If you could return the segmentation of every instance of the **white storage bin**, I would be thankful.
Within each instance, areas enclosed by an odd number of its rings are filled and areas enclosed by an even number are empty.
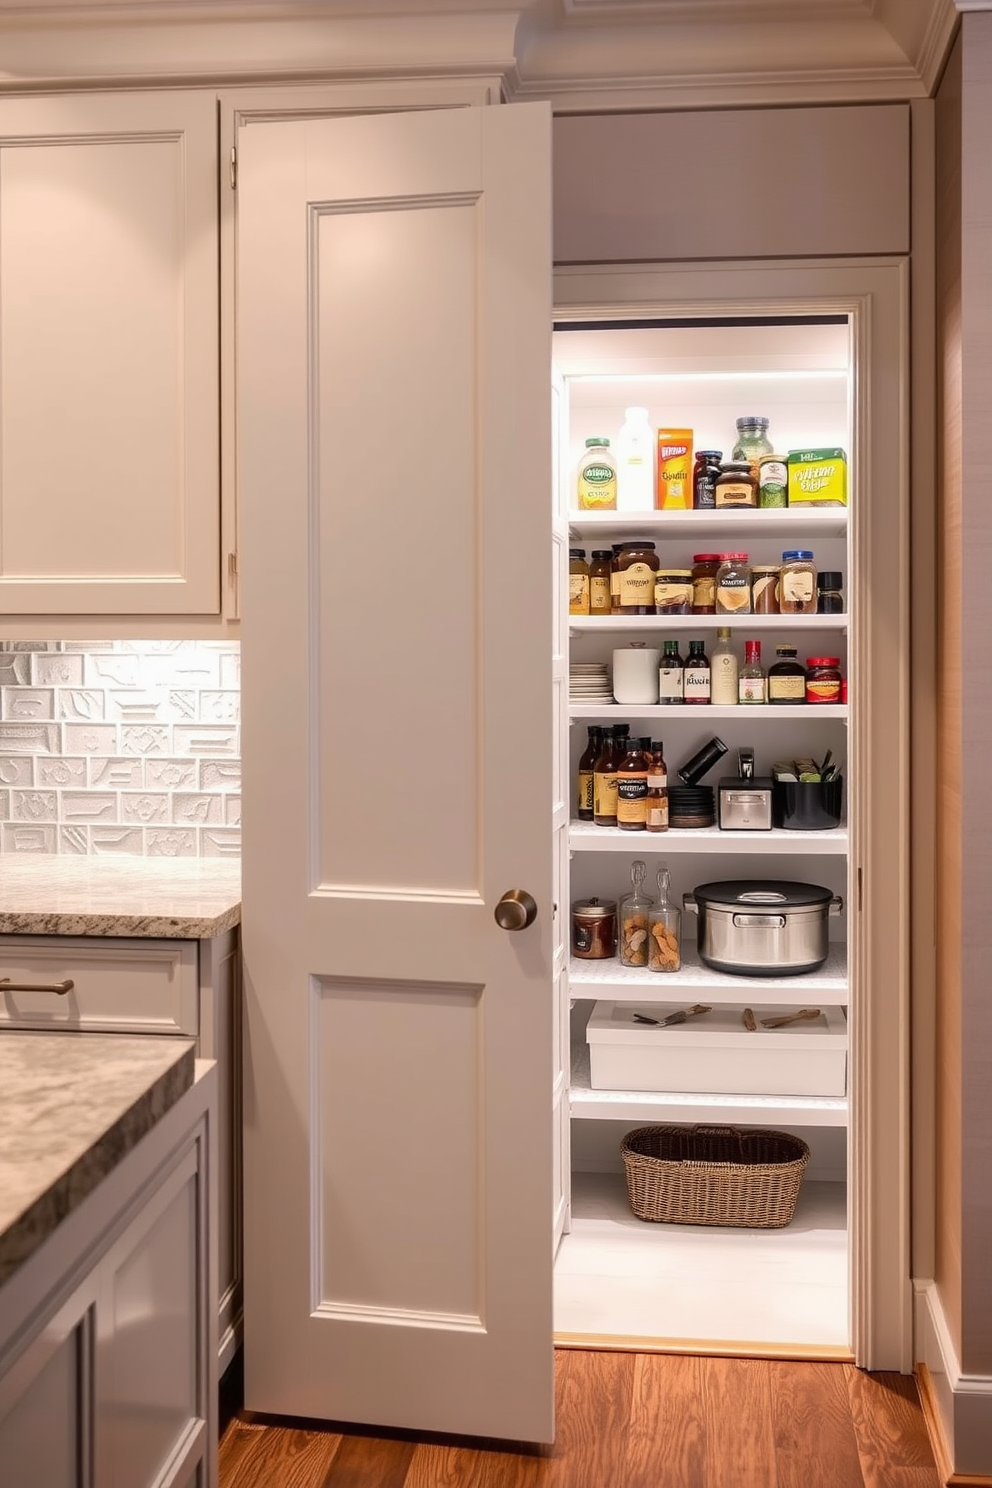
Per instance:
[[[774,1030],[761,1029],[761,1019],[799,1011],[797,1007],[751,1005],[759,1028],[749,1033],[742,1024],[742,1007],[713,1006],[709,1012],[668,1027],[654,1027],[634,1021],[635,1012],[659,1020],[687,1004],[626,1004],[598,1001],[589,1020],[586,1034],[590,1052],[592,1089],[741,1095],[842,1096],[846,1095],[847,1026],[841,1008],[822,1008],[818,1017]]]

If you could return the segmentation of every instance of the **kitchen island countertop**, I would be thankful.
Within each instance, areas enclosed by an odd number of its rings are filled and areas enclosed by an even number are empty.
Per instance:
[[[0,934],[206,939],[220,934],[240,922],[241,873],[239,860],[204,858],[174,858],[61,856],[0,854]]]
[[[4,1284],[192,1085],[195,1073],[194,1042],[182,1039],[98,1034],[18,1032],[0,1036],[0,1285]]]

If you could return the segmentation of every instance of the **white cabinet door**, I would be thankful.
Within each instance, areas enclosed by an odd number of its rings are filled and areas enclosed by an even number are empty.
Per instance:
[[[243,555],[245,832],[243,926],[246,993],[245,1234],[246,1405],[262,1411],[535,1440],[552,1438],[552,941],[549,524],[550,203],[549,116],[543,104],[247,125],[239,138],[238,241],[239,452]],[[515,934],[497,928],[493,908],[514,887],[534,895],[537,921]]]
[[[220,601],[216,103],[207,92],[146,93],[0,100],[0,607],[9,615],[217,614]]]

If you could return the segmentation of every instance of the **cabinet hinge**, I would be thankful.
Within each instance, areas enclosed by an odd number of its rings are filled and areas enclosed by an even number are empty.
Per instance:
[[[237,190],[237,154],[236,147],[232,146],[230,150],[230,186],[232,190]]]

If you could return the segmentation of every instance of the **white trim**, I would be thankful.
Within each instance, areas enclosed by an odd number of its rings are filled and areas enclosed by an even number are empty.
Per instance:
[[[960,1367],[936,1283],[932,1280],[917,1280],[914,1284],[916,1362],[926,1365],[932,1385],[933,1402],[938,1415],[947,1455],[955,1475],[987,1475],[992,1473],[992,1376],[963,1373]]]

